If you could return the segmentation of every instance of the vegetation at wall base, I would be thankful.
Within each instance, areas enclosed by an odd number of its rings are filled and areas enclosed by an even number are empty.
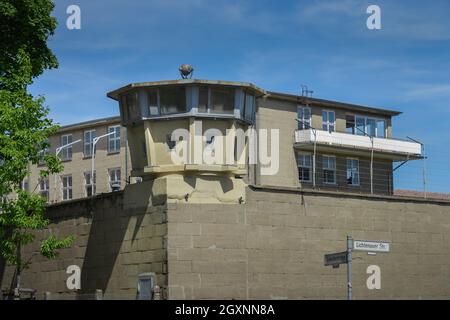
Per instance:
[[[33,257],[22,256],[23,247],[36,241],[33,231],[45,229],[50,222],[45,217],[45,200],[39,195],[22,190],[22,183],[28,174],[29,164],[45,163],[40,173],[41,178],[46,178],[51,174],[61,172],[62,166],[57,156],[42,153],[48,146],[48,137],[56,132],[58,128],[47,116],[49,111],[42,96],[34,97],[27,91],[30,84],[47,69],[58,68],[58,61],[47,44],[48,38],[53,35],[57,24],[56,19],[51,16],[54,6],[51,0],[0,0],[0,82],[0,248],[0,259],[7,263],[15,266],[15,276],[10,287],[17,293],[21,286],[20,280],[22,271],[28,267]],[[73,235],[59,240],[54,235],[50,235],[40,243],[40,253],[49,259],[57,257],[57,250],[70,246],[73,241]],[[31,186],[30,191],[35,191],[37,187]]]

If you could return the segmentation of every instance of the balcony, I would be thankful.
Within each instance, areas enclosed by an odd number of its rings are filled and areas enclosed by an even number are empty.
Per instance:
[[[295,131],[295,136],[294,147],[304,150],[313,150],[315,142],[317,151],[322,153],[326,152],[337,153],[353,156],[368,156],[372,149],[372,142],[370,137],[355,135],[347,133],[332,132],[310,129],[300,130]],[[396,161],[400,161],[418,159],[422,159],[422,149],[421,144],[415,142],[400,140],[399,139],[373,138],[373,146],[374,154],[377,158],[381,158]]]

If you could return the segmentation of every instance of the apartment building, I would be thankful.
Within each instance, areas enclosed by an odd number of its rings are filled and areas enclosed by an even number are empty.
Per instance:
[[[290,186],[340,192],[351,192],[388,195],[393,194],[393,174],[400,164],[413,160],[422,158],[421,144],[393,137],[392,118],[401,114],[400,112],[352,104],[274,92],[268,92],[259,100],[255,123],[261,128],[280,128],[280,169],[278,175],[264,176],[258,175],[256,184]]]
[[[123,189],[128,181],[131,167],[129,167],[130,159],[127,147],[126,134],[126,129],[121,125],[119,117],[100,119],[64,126],[57,133],[49,138],[50,148],[47,150],[43,150],[42,154],[49,153],[58,153],[64,167],[63,172],[51,175],[47,178],[40,178],[39,173],[44,164],[31,167],[29,177],[24,183],[24,187],[32,192],[38,193],[47,198],[49,203],[53,203],[88,197],[97,194]],[[94,173],[94,179],[92,179],[92,158],[94,141],[95,137],[101,137],[95,146]]]

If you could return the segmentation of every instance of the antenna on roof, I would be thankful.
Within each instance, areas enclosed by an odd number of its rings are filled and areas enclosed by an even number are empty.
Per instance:
[[[303,84],[301,84],[302,92],[302,97],[312,97],[312,96],[314,92],[313,90],[308,90],[308,86]]]
[[[179,68],[180,74],[183,80],[184,79],[192,78],[194,70],[194,69],[191,65],[187,64],[182,64]]]

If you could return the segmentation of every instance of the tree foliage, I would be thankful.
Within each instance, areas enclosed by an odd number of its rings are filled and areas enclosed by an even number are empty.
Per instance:
[[[49,109],[44,106],[43,96],[33,97],[27,90],[35,78],[42,74],[47,69],[56,68],[58,64],[55,56],[47,45],[48,38],[53,35],[57,24],[56,19],[50,15],[55,5],[49,0],[0,0],[0,164],[0,196],[3,200],[0,204],[0,254],[9,263],[15,265],[18,273],[27,266],[27,262],[21,254],[22,247],[35,241],[33,230],[40,230],[46,228],[50,222],[45,217],[45,200],[38,195],[21,190],[22,182],[29,172],[29,164],[37,164],[43,160],[47,166],[40,173],[41,177],[60,172],[63,168],[55,155],[45,155],[44,159],[41,151],[49,147],[47,139],[59,129],[48,116]],[[58,255],[55,250],[69,246],[73,240],[71,236],[61,240],[51,235],[41,243],[41,254],[50,259]]]

